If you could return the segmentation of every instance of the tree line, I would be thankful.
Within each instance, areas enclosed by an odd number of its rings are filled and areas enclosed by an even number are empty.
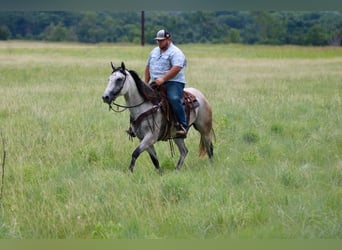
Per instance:
[[[151,44],[155,42],[153,38],[159,29],[166,28],[171,32],[176,43],[229,43],[281,45],[285,44],[322,46],[327,45],[342,45],[342,11],[318,11],[314,12],[302,11],[196,11],[192,12],[172,11],[157,12],[153,11],[144,11],[144,26],[145,42]],[[24,12],[0,12],[0,40],[17,39],[53,41],[72,41],[90,43],[108,42],[113,43],[141,43],[141,12],[101,12],[89,11],[85,12],[55,11],[42,12],[34,11],[26,11]]]

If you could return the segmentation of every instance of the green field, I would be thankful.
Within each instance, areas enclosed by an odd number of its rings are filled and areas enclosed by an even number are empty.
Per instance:
[[[147,154],[143,153],[137,161],[134,175],[128,171],[131,154],[139,141],[131,142],[125,132],[128,127],[129,113],[110,113],[101,98],[111,72],[110,61],[118,65],[124,61],[128,69],[134,69],[142,76],[146,59],[152,47],[107,44],[89,45],[79,44],[6,41],[0,43],[0,127],[4,140],[6,153],[4,186],[0,207],[0,238],[52,239],[59,238],[168,239],[267,238],[288,239],[299,238],[342,239],[342,47],[306,47],[286,46],[280,47],[229,45],[180,45],[188,59],[187,77],[188,85],[200,89],[207,97],[212,105],[216,138],[214,145],[214,163],[210,164],[207,158],[198,158],[199,134],[193,129],[186,140],[190,152],[180,172],[173,170],[179,156],[171,157],[169,142],[159,142],[156,147],[164,173],[161,177],[155,170]],[[1,142],[0,150],[1,164],[3,148]],[[123,104],[123,97],[117,100]]]

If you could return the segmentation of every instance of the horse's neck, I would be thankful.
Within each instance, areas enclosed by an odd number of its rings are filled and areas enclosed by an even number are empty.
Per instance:
[[[131,117],[136,118],[141,114],[154,106],[148,101],[144,101],[144,97],[140,94],[134,81],[134,79],[131,79],[129,88],[127,92],[124,96],[125,100],[127,106],[134,106],[138,105],[139,106],[135,107],[129,109],[131,116]]]

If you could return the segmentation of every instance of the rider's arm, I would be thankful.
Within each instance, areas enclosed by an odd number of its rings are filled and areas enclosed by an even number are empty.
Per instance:
[[[155,81],[157,85],[160,85],[169,80],[173,78],[181,71],[182,67],[178,66],[172,66],[171,68],[164,76],[157,79]]]
[[[145,83],[149,83],[150,79],[150,75],[149,66],[147,65],[145,69]]]

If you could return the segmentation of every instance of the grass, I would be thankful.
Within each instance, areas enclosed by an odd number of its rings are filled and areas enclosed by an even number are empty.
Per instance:
[[[138,141],[130,142],[124,131],[128,128],[129,113],[116,114],[110,112],[100,98],[106,86],[108,76],[111,71],[109,62],[119,63],[124,60],[127,67],[135,70],[142,76],[147,55],[152,47],[104,44],[92,45],[56,43],[16,42],[0,42],[0,128],[4,136],[7,154],[4,192],[0,207],[0,238],[112,238],[116,239],[177,238],[259,238],[301,238],[341,239],[342,225],[342,158],[341,109],[342,49],[337,47],[305,47],[285,46],[279,47],[227,45],[181,45],[188,58],[187,78],[190,85],[203,91],[213,106],[216,141],[214,146],[215,162],[211,165],[208,160],[197,158],[199,135],[191,129],[187,143],[190,152],[180,173],[173,171],[178,155],[172,159],[168,143],[161,142],[156,147],[164,172],[163,177],[157,174],[147,154],[142,154],[136,164],[135,174],[131,175],[128,170],[131,154]]]

